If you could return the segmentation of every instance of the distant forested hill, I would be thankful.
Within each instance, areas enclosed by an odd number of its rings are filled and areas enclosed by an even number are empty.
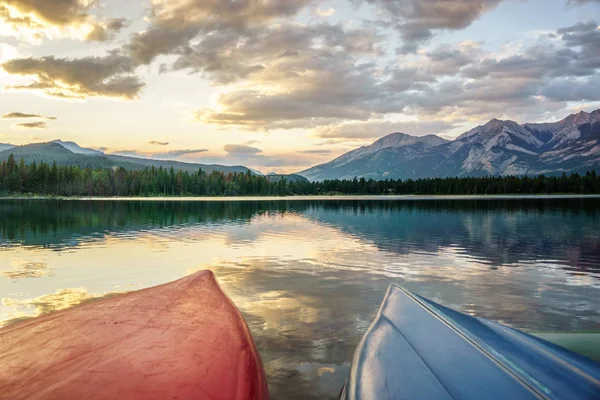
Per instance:
[[[13,154],[18,163],[22,158],[26,164],[30,164],[34,162],[51,164],[55,161],[57,165],[64,166],[73,166],[96,169],[101,168],[121,167],[130,170],[140,170],[153,167],[157,168],[161,167],[167,169],[172,167],[176,170],[192,172],[197,171],[201,169],[209,173],[213,171],[228,173],[238,172],[243,173],[249,170],[246,166],[237,166],[209,165],[204,164],[180,162],[176,161],[148,159],[115,155],[107,155],[100,152],[97,154],[82,154],[76,153],[66,148],[63,144],[56,142],[50,142],[46,143],[38,143],[12,147],[0,152],[0,161],[8,161],[9,156]]]

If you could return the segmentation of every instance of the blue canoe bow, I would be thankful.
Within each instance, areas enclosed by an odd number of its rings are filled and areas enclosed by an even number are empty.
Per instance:
[[[478,399],[600,399],[600,364],[573,352],[502,324],[463,314],[392,285],[389,289],[376,318],[363,338],[355,353],[349,378],[339,397],[343,400],[425,399],[429,400]]]

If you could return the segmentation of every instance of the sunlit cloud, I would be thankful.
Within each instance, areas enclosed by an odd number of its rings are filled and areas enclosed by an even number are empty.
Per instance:
[[[48,126],[46,122],[40,121],[35,122],[21,123],[13,125],[13,128],[17,129],[21,128],[28,129],[44,129]]]
[[[9,74],[32,78],[29,84],[9,84],[4,87],[4,91],[29,91],[63,99],[84,99],[92,97],[120,98],[129,100],[136,99],[145,84],[134,73],[136,66],[128,57],[114,53],[101,57],[88,57],[75,59],[50,56],[38,58],[12,59],[0,65]]]
[[[40,43],[45,39],[53,39],[63,37],[68,37],[82,40],[97,41],[104,41],[112,39],[125,25],[125,21],[121,19],[113,19],[99,20],[90,13],[97,4],[98,0],[63,0],[59,1],[37,0],[0,0],[0,35],[11,36],[33,43]]]
[[[332,154],[331,153],[331,150],[325,149],[314,149],[310,150],[301,150],[297,151],[298,153],[307,154],[323,155],[323,156]]]
[[[54,117],[44,116],[36,114],[23,113],[19,112],[9,112],[11,113],[6,113],[1,116],[0,118],[5,119],[22,119],[39,118],[49,120],[55,120],[58,118]]]
[[[322,10],[321,8],[317,8],[316,10],[316,14],[319,16],[323,17],[327,17],[331,16],[335,14],[335,10],[334,8],[330,8],[326,10]]]
[[[259,153],[262,153],[262,150],[258,148],[250,146],[245,145],[233,144],[228,144],[224,146],[224,150],[228,153],[230,154],[245,155],[255,155]]]
[[[429,134],[433,134],[450,130],[455,126],[452,123],[443,121],[398,121],[373,120],[365,122],[360,122],[346,123],[330,126],[326,126],[315,129],[315,136],[323,138],[342,138],[346,139],[367,138],[374,138],[381,137],[394,132],[406,133],[415,136],[420,136]]]

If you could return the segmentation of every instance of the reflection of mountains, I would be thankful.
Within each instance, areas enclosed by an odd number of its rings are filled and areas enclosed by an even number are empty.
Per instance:
[[[0,245],[15,242],[25,245],[54,247],[58,248],[76,246],[82,241],[103,237],[110,234],[134,234],[144,231],[160,230],[164,228],[199,224],[206,225],[227,222],[232,223],[248,221],[256,214],[267,209],[252,203],[230,202],[167,202],[123,201],[81,201],[26,200],[22,201],[0,201]]]
[[[320,222],[335,226],[343,231],[370,241],[384,250],[400,254],[422,251],[435,253],[441,248],[453,248],[471,257],[495,266],[520,262],[546,260],[569,265],[571,271],[600,272],[600,209],[597,199],[521,199],[517,200],[461,200],[447,201],[441,200],[421,201],[324,203],[305,210],[304,214]]]
[[[600,248],[600,209],[597,199],[520,199],[516,200],[429,200],[377,201],[371,200],[257,201],[187,202],[151,201],[48,201],[44,200],[0,201],[0,246],[15,242],[25,245],[62,248],[76,246],[81,242],[111,234],[131,234],[184,226],[245,224],[257,215],[277,213],[300,213],[316,221],[330,225],[368,241],[387,251],[402,254],[418,251],[435,252],[439,249],[452,247],[472,257],[497,265],[535,259],[557,260],[578,270],[598,271]]]

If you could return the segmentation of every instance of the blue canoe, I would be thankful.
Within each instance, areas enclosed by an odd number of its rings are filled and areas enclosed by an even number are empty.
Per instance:
[[[418,399],[439,400],[462,399],[600,399],[600,364],[556,345],[498,323],[460,313],[392,285],[389,289],[376,318],[357,348],[348,380],[340,395],[342,400],[401,399],[409,400]]]

